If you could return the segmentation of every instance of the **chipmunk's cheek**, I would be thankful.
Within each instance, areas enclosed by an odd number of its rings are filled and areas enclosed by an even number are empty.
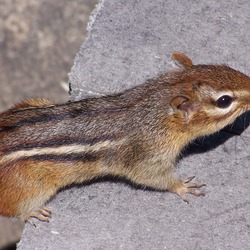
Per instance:
[[[203,124],[205,120],[209,119],[209,117],[207,117],[206,113],[202,112],[198,112],[200,113],[194,113],[190,120],[190,126],[193,126],[194,128],[199,126],[199,127]]]

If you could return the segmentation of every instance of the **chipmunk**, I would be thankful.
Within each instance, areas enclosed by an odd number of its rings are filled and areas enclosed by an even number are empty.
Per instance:
[[[205,195],[201,188],[205,184],[192,182],[193,176],[183,181],[173,175],[173,170],[177,159],[182,149],[195,139],[218,131],[235,120],[240,115],[250,109],[250,78],[236,70],[224,65],[193,65],[192,61],[185,55],[179,52],[173,52],[172,57],[180,69],[161,74],[155,78],[148,80],[143,84],[117,94],[81,100],[58,105],[44,99],[33,99],[22,102],[10,109],[0,114],[0,214],[11,217],[17,217],[34,225],[33,217],[43,221],[49,221],[52,212],[43,205],[59,190],[74,183],[82,183],[89,180],[107,175],[124,177],[135,183],[159,190],[166,190],[178,194],[183,200],[187,201],[187,192],[196,196]]]

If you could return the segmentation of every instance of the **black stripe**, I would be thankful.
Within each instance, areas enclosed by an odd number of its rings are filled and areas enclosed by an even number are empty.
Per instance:
[[[54,113],[53,115],[49,114],[41,114],[37,117],[33,117],[19,121],[13,125],[1,126],[1,123],[0,126],[0,133],[24,126],[25,125],[30,125],[43,122],[56,121],[60,121],[69,118],[74,118],[81,115],[87,115],[92,116],[97,115],[101,113],[105,113],[120,112],[127,110],[128,107],[122,107],[118,108],[109,108],[97,110],[91,110],[75,109],[71,109],[69,112],[61,114],[55,115]],[[32,111],[34,110],[36,109],[32,109]]]
[[[18,160],[31,160],[44,161],[61,162],[66,162],[68,161],[73,162],[71,161],[92,162],[97,161],[100,157],[100,155],[96,154],[87,154],[74,153],[70,154],[64,154],[60,155],[50,154],[44,154],[40,155],[28,156],[18,158]]]
[[[76,145],[82,146],[80,145],[85,146],[87,145],[92,146],[99,142],[104,141],[110,140],[111,141],[117,140],[118,136],[116,135],[104,135],[106,136],[102,136],[91,139],[73,138],[72,137],[58,138],[51,140],[41,141],[30,143],[24,144],[21,140],[19,144],[15,146],[9,147],[3,149],[2,152],[6,153],[15,152],[21,150],[27,150],[35,148],[44,148],[53,147],[68,146],[78,144]]]
[[[41,115],[37,117],[33,117],[26,119],[24,119],[18,122],[13,125],[3,126],[2,127],[0,123],[1,130],[0,133],[3,132],[7,131],[24,126],[25,125],[30,125],[43,122],[56,121],[60,121],[66,118],[71,117],[71,116],[72,115],[68,114],[52,115],[44,114],[46,115]]]

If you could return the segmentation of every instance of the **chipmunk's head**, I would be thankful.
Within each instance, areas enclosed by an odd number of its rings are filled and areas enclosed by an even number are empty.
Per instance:
[[[176,64],[182,67],[182,71],[178,72],[178,81],[176,84],[177,92],[171,101],[171,105],[174,117],[179,118],[179,121],[195,133],[199,136],[207,135],[216,132],[232,122],[239,116],[250,109],[250,78],[244,74],[225,65],[193,65],[192,61],[185,55],[178,52],[174,52],[172,57]]]

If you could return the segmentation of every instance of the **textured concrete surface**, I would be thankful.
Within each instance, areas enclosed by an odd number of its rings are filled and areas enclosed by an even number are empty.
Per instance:
[[[249,152],[250,146],[249,127],[239,136],[233,136],[224,132],[203,140],[189,149],[178,163],[176,173],[184,178],[195,174],[198,180],[206,183],[207,196],[198,198],[190,196],[190,203],[186,204],[175,195],[165,192],[157,192],[139,189],[118,181],[97,181],[87,185],[77,186],[60,192],[48,205],[53,211],[53,217],[49,224],[37,222],[37,229],[27,224],[18,249],[123,249],[151,249],[250,249]],[[249,32],[250,21],[249,17],[250,1],[190,1],[174,1],[166,0],[144,1],[129,0],[123,1],[107,0],[101,2],[92,17],[87,42],[81,46],[70,75],[72,93],[71,100],[88,96],[114,92],[139,84],[148,78],[156,76],[159,72],[171,69],[170,53],[175,49],[187,53],[195,63],[226,63],[250,75]],[[243,117],[241,121],[247,126],[249,122],[248,117]]]

